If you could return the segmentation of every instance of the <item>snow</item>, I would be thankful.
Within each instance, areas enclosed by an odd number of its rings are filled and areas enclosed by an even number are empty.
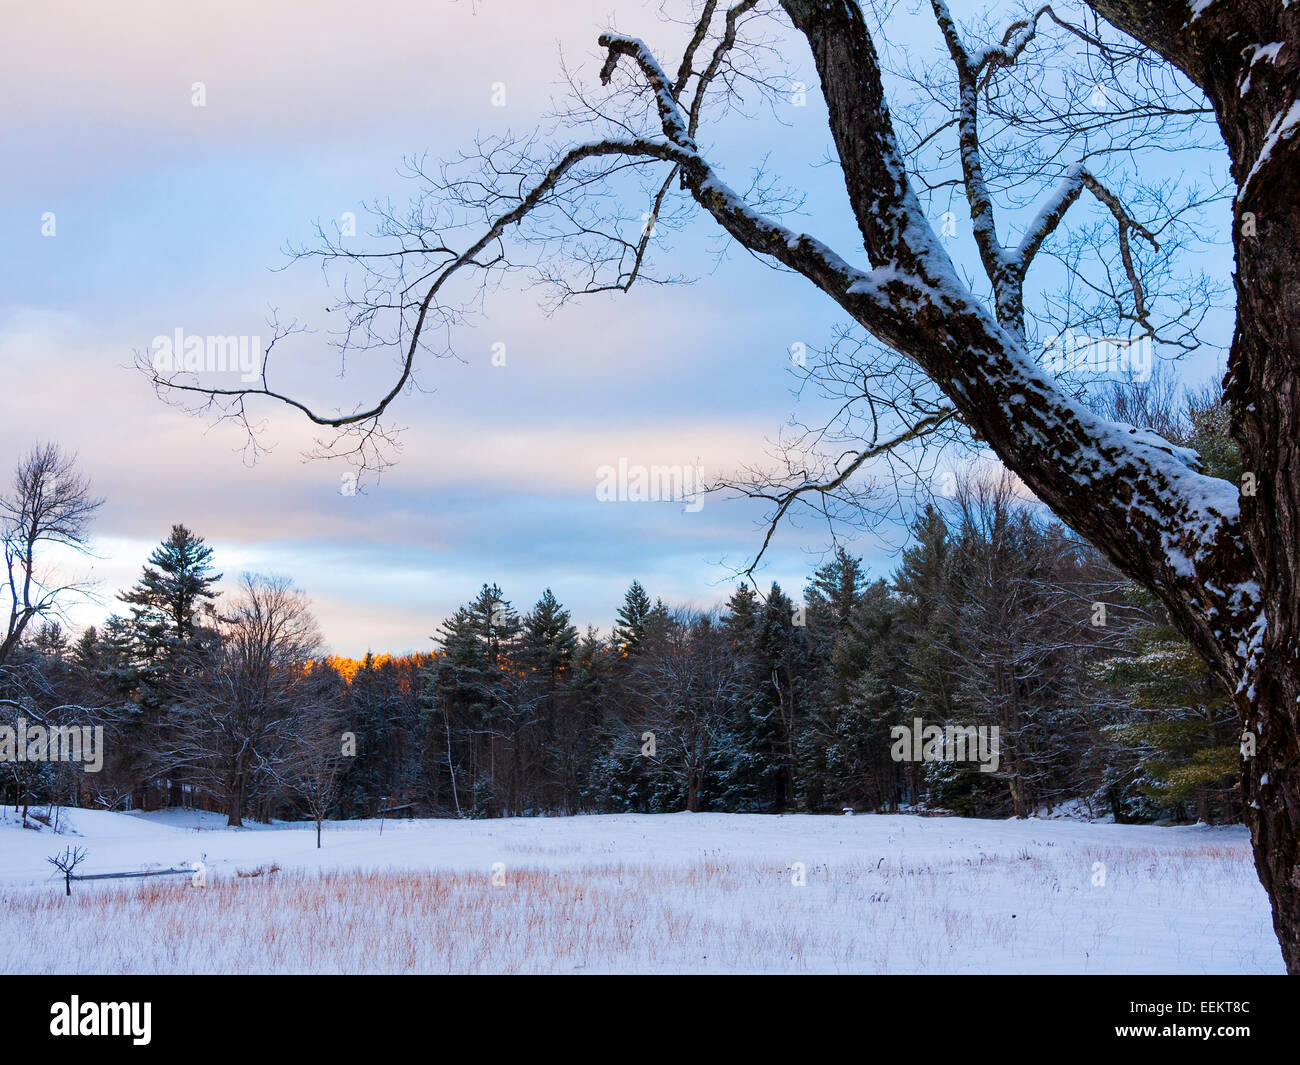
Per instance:
[[[1266,899],[1251,864],[1247,834],[1239,827],[1122,826],[1066,819],[995,821],[907,815],[618,815],[520,819],[385,821],[327,822],[322,850],[316,850],[314,825],[301,823],[226,829],[215,815],[187,813],[138,815],[69,809],[66,834],[21,829],[10,812],[0,823],[0,972],[378,971],[533,972],[1282,972]],[[194,887],[185,876],[75,884],[71,900],[45,858],[71,844],[87,848],[86,873],[206,863],[206,886]]]
[[[1266,60],[1271,63],[1276,63],[1279,54],[1286,42],[1274,42],[1266,45],[1251,45],[1245,50],[1252,53],[1247,71],[1242,79],[1239,94],[1244,97],[1250,90],[1252,83],[1252,78],[1255,65],[1262,60]]]
[[[644,72],[654,95],[664,132],[678,145],[690,151],[696,151],[696,144],[689,132],[687,120],[671,91],[671,83],[652,51],[642,39],[606,32],[598,41],[605,48],[622,49],[632,54]],[[606,69],[602,73],[602,81],[607,83],[613,68],[612,62],[607,62]],[[611,60],[616,53],[611,52]]]
[[[1300,127],[1300,100],[1295,100],[1286,111],[1276,115],[1269,128],[1263,145],[1256,160],[1247,176],[1241,183],[1237,198],[1238,202],[1243,202],[1255,176],[1270,160],[1274,151],[1280,143],[1292,139]]]

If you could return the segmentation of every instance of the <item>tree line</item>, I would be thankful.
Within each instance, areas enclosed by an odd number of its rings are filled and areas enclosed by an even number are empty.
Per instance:
[[[442,623],[430,653],[348,660],[326,655],[307,597],[285,578],[246,575],[221,594],[212,548],[181,524],[149,556],[135,585],[118,596],[125,610],[72,638],[39,600],[22,600],[24,565],[44,537],[28,496],[67,496],[74,504],[53,508],[64,534],[80,536],[98,504],[68,458],[46,447],[26,458],[5,504],[13,640],[0,661],[0,724],[65,722],[104,729],[105,766],[97,774],[60,762],[0,761],[0,798],[16,807],[49,802],[127,810],[189,806],[221,811],[232,826],[256,819],[402,815],[487,817],[637,811],[805,812],[932,810],[975,816],[1028,816],[1070,805],[1119,820],[1237,821],[1238,730],[1229,697],[1154,599],[1016,491],[1010,477],[972,477],[916,515],[909,543],[891,575],[874,578],[842,547],[815,571],[796,600],[779,587],[739,586],[719,610],[669,607],[634,580],[608,632],[578,629],[550,588],[522,613],[492,582]],[[999,751],[994,772],[974,761],[898,758],[897,730],[923,726],[996,729]],[[1183,432],[1211,461],[1236,462],[1211,405],[1194,406]]]

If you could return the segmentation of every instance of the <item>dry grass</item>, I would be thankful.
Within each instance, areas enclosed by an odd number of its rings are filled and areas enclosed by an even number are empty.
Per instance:
[[[277,864],[274,863],[268,866],[259,865],[251,869],[236,869],[235,874],[237,878],[254,878],[271,875],[279,872],[282,868]]]
[[[592,864],[575,871],[510,869],[496,887],[489,872],[326,872],[242,870],[233,878],[210,877],[203,889],[181,882],[151,882],[83,890],[68,899],[52,891],[0,893],[0,972],[372,972],[825,971],[882,972],[997,971],[1268,971],[1278,964],[1258,912],[1243,913],[1239,901],[1258,889],[1243,847],[1196,847],[1180,850],[1043,848],[948,861],[808,864],[806,887],[795,887],[785,866],[712,860],[689,865]],[[1096,861],[1106,863],[1106,886],[1091,883]]]

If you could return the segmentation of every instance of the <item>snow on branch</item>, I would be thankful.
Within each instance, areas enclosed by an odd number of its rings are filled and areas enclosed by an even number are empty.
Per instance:
[[[689,151],[695,151],[695,142],[688,129],[687,122],[680,109],[671,83],[663,69],[644,42],[636,38],[607,33],[600,36],[598,43],[608,50],[605,62],[600,72],[601,84],[608,85],[620,56],[627,55],[635,61],[641,69],[654,95],[664,133],[671,142]]]
[[[1019,278],[1023,279],[1035,256],[1045,240],[1060,224],[1068,211],[1086,188],[1110,211],[1117,224],[1121,260],[1134,297],[1136,319],[1152,332],[1147,316],[1144,289],[1133,260],[1129,232],[1137,232],[1154,248],[1159,248],[1159,241],[1147,227],[1133,219],[1118,196],[1081,164],[1070,169],[1055,191],[1047,198],[1030,224],[1008,264]]]

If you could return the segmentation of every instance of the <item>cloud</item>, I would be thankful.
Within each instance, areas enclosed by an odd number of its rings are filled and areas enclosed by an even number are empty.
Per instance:
[[[235,0],[216,5],[184,5],[162,0],[135,0],[130,4],[87,4],[79,0],[50,0],[7,12],[6,23],[12,46],[0,82],[14,119],[32,129],[60,124],[96,132],[99,143],[146,141],[161,136],[183,145],[264,137],[352,141],[422,114],[429,132],[469,124],[489,111],[493,81],[507,82],[507,107],[538,110],[547,102],[555,74],[558,42],[591,50],[604,19],[604,6],[593,2],[544,5],[483,0],[388,0],[364,6],[342,0],[282,0],[276,4]],[[205,85],[205,106],[192,106],[195,82]]]
[[[240,433],[189,418],[162,404],[128,363],[157,334],[265,336],[268,304],[323,331],[330,294],[313,268],[274,273],[285,241],[306,239],[312,218],[331,219],[374,196],[402,201],[412,190],[393,176],[403,152],[447,156],[481,130],[530,130],[559,93],[557,58],[586,63],[610,14],[607,0],[549,4],[479,0],[285,1],[190,5],[154,0],[118,5],[52,0],[8,12],[9,56],[0,70],[0,91],[9,102],[0,190],[10,207],[0,225],[9,253],[0,264],[0,391],[7,397],[0,444],[10,457],[43,438],[75,451],[107,503],[95,526],[102,558],[92,563],[109,598],[134,581],[149,551],[178,520],[209,538],[228,577],[247,569],[288,573],[314,597],[325,632],[338,650],[423,648],[434,625],[487,580],[500,580],[524,607],[550,583],[580,621],[606,625],[633,576],[672,602],[726,594],[718,559],[742,560],[757,544],[756,507],[710,501],[695,515],[674,504],[602,503],[595,498],[596,470],[604,464],[702,465],[708,478],[757,460],[791,409],[788,346],[822,341],[835,313],[821,296],[741,255],[712,277],[697,234],[679,235],[682,269],[706,272],[699,284],[585,299],[547,318],[533,293],[506,286],[458,339],[456,359],[421,364],[420,387],[395,403],[392,418],[405,429],[400,463],[359,496],[341,494],[346,466],[300,461],[314,434],[305,420],[273,405],[257,408],[276,449],[253,467],[243,462]],[[325,408],[383,394],[394,378],[392,358],[352,359],[342,381],[324,331],[296,338],[276,365],[277,383]],[[810,107],[781,136],[738,154],[742,160],[826,140],[825,121]],[[662,22],[652,3],[623,8],[623,28],[654,39],[686,32]],[[787,588],[800,583],[808,560],[783,536],[772,563]],[[41,236],[41,214],[56,212],[57,236]],[[492,83],[505,82],[507,107],[491,106]],[[77,614],[89,620],[116,606],[110,601]],[[194,82],[203,82],[205,106],[192,107]],[[506,366],[492,365],[493,344],[504,344]]]
[[[107,503],[95,524],[97,558],[87,565],[100,582],[103,601],[71,612],[76,624],[95,622],[121,607],[114,597],[136,579],[145,558],[174,522],[184,522],[209,540],[228,579],[245,570],[286,573],[313,595],[324,628],[335,649],[352,654],[368,646],[415,650],[440,619],[473,594],[484,580],[501,580],[525,606],[548,584],[569,598],[579,622],[607,626],[624,587],[636,576],[671,601],[707,601],[724,595],[718,560],[742,558],[756,543],[753,506],[710,500],[695,514],[672,502],[600,502],[596,497],[597,469],[607,464],[702,466],[707,477],[729,472],[761,453],[766,423],[745,413],[672,414],[671,403],[682,382],[634,350],[625,350],[620,388],[640,391],[640,403],[600,385],[603,407],[567,406],[564,390],[504,386],[525,367],[444,367],[464,385],[401,400],[406,429],[400,462],[358,496],[341,493],[346,465],[299,460],[312,435],[304,419],[271,407],[267,433],[279,446],[252,467],[240,456],[241,435],[231,427],[211,428],[162,404],[139,375],[109,354],[73,314],[24,310],[0,323],[0,390],[25,401],[12,407],[0,433],[8,455],[51,437],[75,452]]]

